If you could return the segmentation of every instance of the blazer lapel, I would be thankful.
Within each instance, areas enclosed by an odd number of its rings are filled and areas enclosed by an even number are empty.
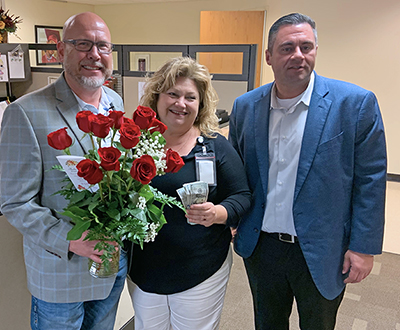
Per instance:
[[[315,79],[314,90],[312,95],[307,117],[303,138],[299,160],[294,198],[294,202],[295,202],[300,191],[309,172],[316,154],[317,148],[320,142],[321,137],[331,105],[331,101],[325,98],[329,91],[324,82],[315,74]]]
[[[265,195],[266,197],[268,190],[268,175],[269,161],[269,147],[268,143],[269,139],[269,127],[270,93],[272,84],[267,85],[267,90],[263,94],[260,99],[256,100],[254,104],[254,123],[253,127],[254,137],[254,141],[259,170],[262,184]],[[250,126],[249,129],[253,129]]]
[[[57,101],[58,99],[57,109],[65,121],[75,138],[75,146],[79,145],[82,150],[84,154],[88,152],[88,150],[92,148],[90,138],[87,134],[84,138],[85,133],[80,130],[76,122],[76,114],[81,110],[75,97],[66,82],[63,75],[55,82],[56,95]]]

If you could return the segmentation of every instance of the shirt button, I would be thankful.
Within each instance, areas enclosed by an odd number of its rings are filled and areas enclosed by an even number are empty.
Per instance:
[[[282,186],[283,182],[281,181],[279,181],[277,182],[279,186]]]

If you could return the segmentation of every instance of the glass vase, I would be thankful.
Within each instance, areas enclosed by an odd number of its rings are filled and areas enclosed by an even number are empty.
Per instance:
[[[89,262],[88,264],[89,268],[89,272],[93,277],[98,278],[105,278],[110,277],[118,273],[119,267],[120,252],[120,248],[118,248],[118,250],[113,253],[112,256],[111,260],[106,265],[103,263],[98,263],[94,261],[89,258]]]

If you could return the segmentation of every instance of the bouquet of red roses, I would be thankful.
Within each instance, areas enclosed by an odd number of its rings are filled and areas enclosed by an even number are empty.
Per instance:
[[[86,240],[101,240],[95,247],[99,251],[104,250],[102,266],[107,267],[115,249],[110,240],[122,245],[122,239],[127,239],[144,247],[142,243],[153,241],[157,233],[166,222],[163,212],[164,205],[176,205],[184,211],[182,204],[175,199],[164,194],[149,185],[154,176],[177,171],[185,164],[178,153],[170,149],[165,151],[165,140],[162,135],[167,127],[156,118],[156,113],[148,107],[139,106],[131,119],[123,116],[125,112],[117,111],[110,111],[109,116],[96,115],[89,111],[79,111],[76,117],[78,127],[91,137],[92,148],[81,161],[74,161],[72,156],[63,160],[65,164],[60,161],[62,166],[54,166],[53,168],[65,171],[66,166],[76,165],[77,175],[76,179],[83,178],[86,184],[79,184],[70,175],[65,179],[66,184],[58,193],[64,196],[69,202],[62,214],[71,218],[74,225],[67,235],[67,240],[78,240],[86,230],[87,232]],[[66,127],[48,134],[48,144],[70,156],[69,147],[73,144]]]

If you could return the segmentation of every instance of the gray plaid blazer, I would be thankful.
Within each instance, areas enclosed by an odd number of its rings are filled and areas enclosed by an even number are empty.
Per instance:
[[[50,147],[47,142],[47,135],[51,132],[64,127],[68,127],[68,133],[75,141],[70,150],[73,155],[84,155],[91,146],[89,136],[81,140],[84,133],[77,127],[75,116],[80,109],[75,97],[66,82],[63,75],[54,83],[18,99],[7,107],[3,116],[0,134],[0,209],[10,223],[23,234],[24,254],[27,274],[28,288],[33,296],[48,302],[65,303],[107,298],[116,277],[96,279],[88,274],[88,259],[68,252],[69,243],[66,239],[67,232],[72,228],[68,218],[63,218],[58,212],[63,210],[67,203],[61,195],[52,195],[59,190],[65,174],[56,170],[50,170],[53,165],[58,164],[56,156],[63,153]],[[113,105],[115,110],[123,111],[123,103],[119,95],[110,89],[104,87],[104,91],[114,99]]]

